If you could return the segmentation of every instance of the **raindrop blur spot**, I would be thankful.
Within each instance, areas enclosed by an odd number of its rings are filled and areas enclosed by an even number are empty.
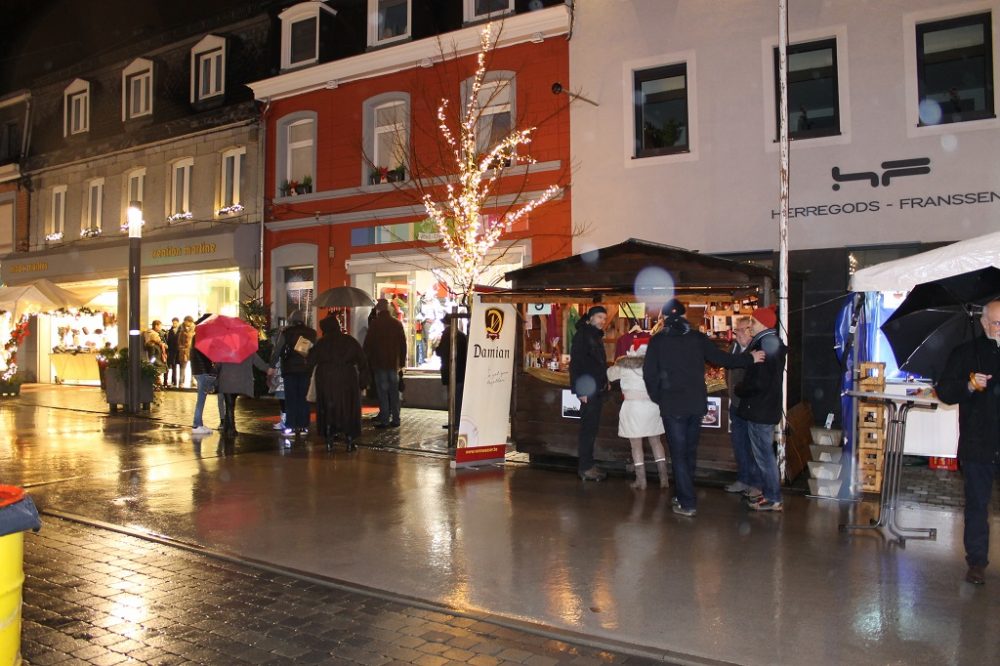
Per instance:
[[[575,387],[575,393],[578,395],[589,395],[595,392],[597,387],[596,385],[596,381],[591,375],[582,375],[577,380]]]
[[[224,470],[220,472],[220,480],[224,482],[228,482],[230,479],[230,474],[228,471]]]
[[[921,123],[925,125],[935,125],[940,124],[942,117],[942,111],[938,103],[930,99],[926,99],[919,103],[919,115]]]
[[[751,525],[746,521],[744,521],[739,524],[738,531],[739,536],[748,536],[751,531]]]
[[[668,271],[660,267],[652,266],[641,269],[635,280],[634,291],[636,299],[649,305],[658,310],[670,299],[674,297],[674,279]]]
[[[824,398],[825,395],[825,391],[821,388],[817,388],[814,392],[814,396],[816,400],[820,400]]]
[[[595,266],[599,259],[599,249],[594,248],[584,250],[581,254],[581,258],[584,263],[589,266]]]
[[[944,151],[948,152],[952,152],[956,150],[958,146],[958,142],[956,136],[952,134],[946,134],[941,137],[941,146]]]
[[[780,349],[780,341],[778,337],[774,335],[767,335],[761,342],[761,348],[765,353],[766,355],[771,356],[776,355]]]

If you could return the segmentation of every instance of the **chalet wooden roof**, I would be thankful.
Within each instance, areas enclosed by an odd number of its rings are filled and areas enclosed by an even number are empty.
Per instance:
[[[676,291],[699,291],[703,290],[732,291],[762,287],[767,279],[774,277],[771,270],[753,264],[738,262],[663,244],[637,239],[629,239],[621,243],[585,253],[508,272],[505,277],[512,285],[512,292],[554,289],[579,290],[593,295],[597,292],[609,293],[628,293],[633,291],[639,272],[648,267],[659,267],[671,273]]]

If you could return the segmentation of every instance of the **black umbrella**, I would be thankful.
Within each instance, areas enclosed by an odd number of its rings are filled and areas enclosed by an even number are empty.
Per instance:
[[[1000,269],[992,266],[974,271],[917,285],[881,328],[890,343],[899,369],[933,379],[939,376],[951,350],[980,333],[978,321],[982,305],[1000,296]]]
[[[370,295],[360,289],[349,286],[341,286],[326,290],[317,297],[313,303],[316,307],[327,308],[336,308],[369,307],[373,306],[374,302]]]

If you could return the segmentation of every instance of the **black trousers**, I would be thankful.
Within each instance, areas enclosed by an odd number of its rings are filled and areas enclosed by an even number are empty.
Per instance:
[[[1000,463],[985,463],[966,460],[961,461],[965,485],[964,540],[967,564],[971,566],[984,566],[988,565],[989,541],[989,530],[988,515],[994,479],[1000,472]]]
[[[592,468],[595,464],[594,455],[594,446],[600,423],[600,418],[603,406],[604,398],[603,393],[589,397],[586,403],[581,402],[581,415],[580,428],[578,436],[578,468],[580,472],[584,472]]]
[[[222,421],[222,428],[225,433],[236,434],[235,417],[235,407],[237,394],[227,393],[223,395],[225,410],[225,414]]]

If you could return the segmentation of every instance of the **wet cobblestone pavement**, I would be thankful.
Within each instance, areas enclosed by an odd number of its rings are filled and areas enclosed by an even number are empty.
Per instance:
[[[22,644],[23,657],[32,665],[87,664],[110,666],[117,664],[337,664],[445,666],[449,664],[554,666],[558,664],[643,664],[650,660],[581,647],[466,617],[433,611],[254,569],[123,534],[48,517],[41,533],[25,535],[25,573]]]

